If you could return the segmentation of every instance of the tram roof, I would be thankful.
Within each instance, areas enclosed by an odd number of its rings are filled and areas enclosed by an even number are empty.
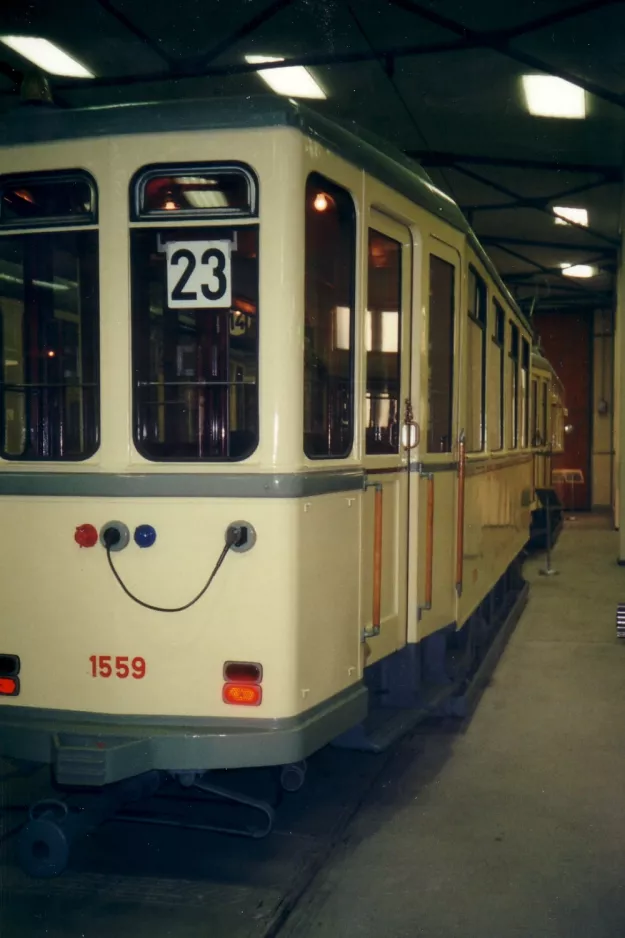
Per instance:
[[[532,333],[532,328],[505,285],[499,273],[456,203],[435,185],[421,166],[391,145],[354,124],[344,126],[291,99],[265,95],[243,98],[223,98],[141,103],[74,109],[67,109],[38,105],[25,105],[0,117],[1,147],[46,143],[54,141],[144,133],[164,133],[286,126],[292,127],[311,137],[465,234],[471,246],[518,317]]]

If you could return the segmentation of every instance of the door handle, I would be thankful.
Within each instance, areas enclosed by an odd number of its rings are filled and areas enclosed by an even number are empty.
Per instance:
[[[420,429],[418,424],[414,419],[412,404],[408,397],[405,401],[405,413],[404,422],[402,426],[402,446],[408,450],[415,448],[420,443]]]

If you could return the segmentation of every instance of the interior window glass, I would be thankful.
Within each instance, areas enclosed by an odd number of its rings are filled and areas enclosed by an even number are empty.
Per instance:
[[[134,400],[134,436],[137,449],[149,460],[240,460],[250,455],[258,444],[258,227],[172,227],[159,226],[131,230]]]
[[[509,382],[508,389],[508,404],[510,417],[509,422],[509,447],[514,449],[518,447],[519,437],[519,428],[518,424],[519,414],[518,383],[519,361],[519,329],[514,323],[510,322]]]
[[[521,366],[520,406],[521,410],[520,424],[521,434],[521,446],[526,449],[529,445],[529,373],[530,349],[528,341],[523,338],[522,343]]]
[[[466,427],[465,428],[467,452],[478,452],[484,449],[485,397],[485,348],[486,326],[486,284],[471,266],[468,277],[467,340],[465,398]]]
[[[400,363],[401,311],[401,243],[372,229],[369,232],[368,255],[368,297],[365,318],[366,369],[366,452],[370,454],[381,453],[397,453],[399,449]]]
[[[247,167],[232,165],[203,164],[199,167],[193,163],[173,166],[145,168],[138,174],[131,187],[131,206],[133,219],[161,217],[174,221],[176,215],[204,218],[214,216],[253,215],[257,213],[257,186],[255,178]]]
[[[436,255],[430,255],[430,271],[428,330],[429,342],[428,369],[428,425],[427,448],[429,453],[451,453],[452,443],[453,388],[454,376],[454,336],[455,270],[454,266]]]
[[[353,439],[353,371],[355,248],[356,225],[353,201],[348,192],[318,174],[311,174],[307,180],[305,196],[305,324],[304,345],[304,452],[310,458],[344,458],[351,452]]]
[[[493,305],[493,326],[491,340],[491,344],[488,407],[488,429],[489,447],[492,452],[502,449],[504,444],[504,397],[505,359],[504,355],[505,347],[505,317],[503,309],[495,299]]]
[[[99,443],[99,330],[98,231],[69,227],[95,220],[95,182],[84,174],[61,173],[0,177],[0,453],[4,459],[54,461],[84,460],[95,452]],[[38,231],[43,223],[65,229],[54,231]],[[10,232],[17,224],[24,231]]]
[[[60,225],[92,224],[96,222],[96,195],[93,180],[85,173],[47,173],[0,177],[0,227],[29,227],[36,224],[49,226]]]

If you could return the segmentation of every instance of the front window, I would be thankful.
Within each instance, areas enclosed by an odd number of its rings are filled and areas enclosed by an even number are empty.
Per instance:
[[[78,461],[93,455],[99,444],[98,317],[99,313],[97,208],[95,183],[85,172],[47,173],[0,177],[0,455],[7,460]]]
[[[207,224],[180,227],[180,222],[186,220],[186,206],[178,210],[179,202],[170,206],[172,172],[163,171],[161,188],[153,170],[148,170],[147,181],[140,176],[136,182],[146,219],[161,211],[172,223],[132,229],[131,237],[134,410],[134,440],[139,453],[152,460],[208,460],[233,461],[247,458],[258,445],[258,260],[259,238],[257,225]],[[204,181],[222,178],[205,166],[203,177],[197,167],[188,170],[187,197],[201,192],[199,211],[207,219],[213,217],[220,201],[214,197],[218,187],[203,188]],[[237,184],[228,176],[229,192],[237,191]],[[250,174],[243,174],[241,188],[249,184]],[[155,201],[157,191],[161,192],[162,204]]]

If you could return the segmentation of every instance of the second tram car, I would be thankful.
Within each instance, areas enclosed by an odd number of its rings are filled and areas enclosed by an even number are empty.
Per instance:
[[[27,109],[3,118],[0,152],[0,484],[2,615],[0,638],[0,754],[49,764],[62,786],[101,786],[154,770],[197,775],[214,768],[293,764],[332,739],[354,746],[372,701],[403,714],[455,696],[522,591],[517,560],[527,541],[534,488],[548,484],[548,460],[541,448],[559,420],[548,363],[532,357],[532,331],[457,207],[416,165],[292,102],[275,99],[172,103],[66,111]]]

